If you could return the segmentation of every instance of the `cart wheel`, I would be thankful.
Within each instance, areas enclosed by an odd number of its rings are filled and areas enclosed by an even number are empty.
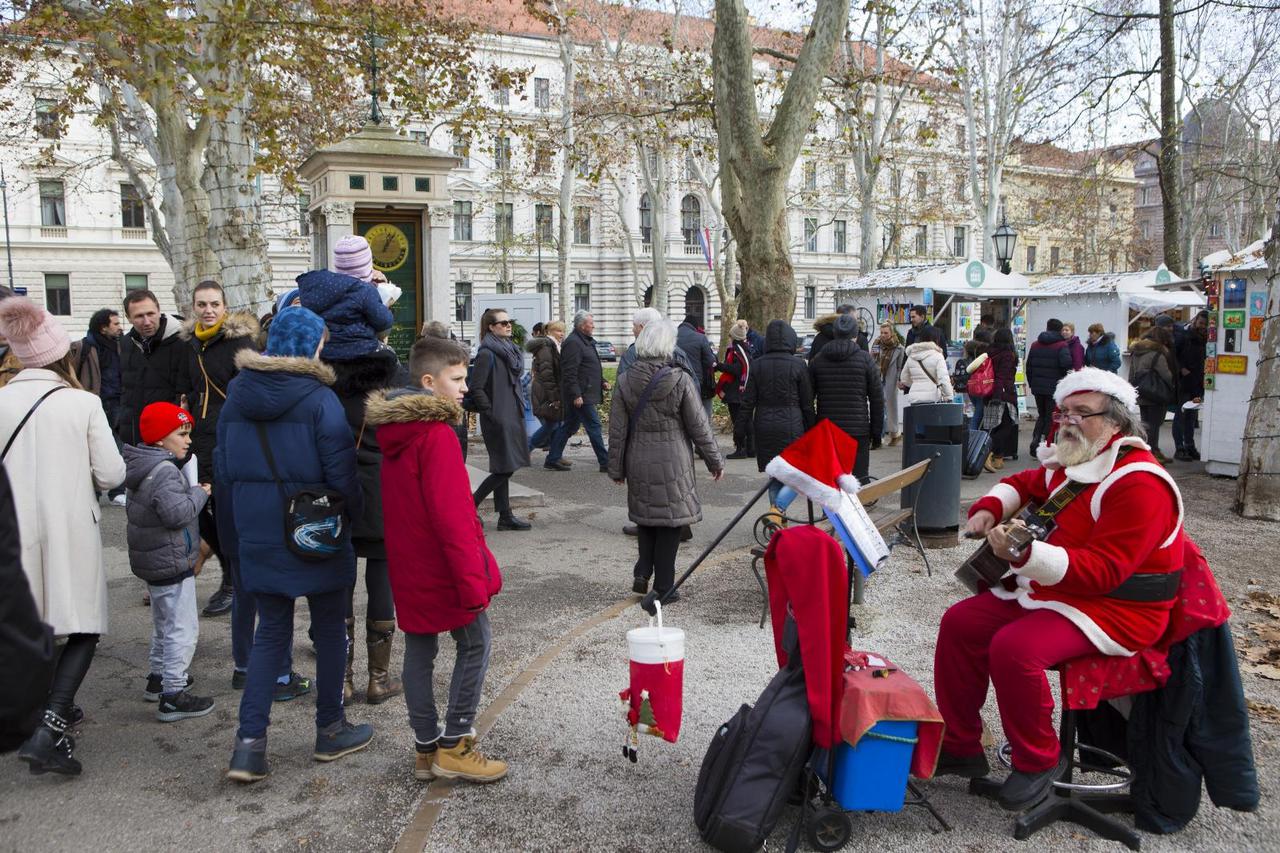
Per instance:
[[[843,848],[849,840],[852,832],[852,822],[847,813],[833,806],[819,806],[807,822],[807,840],[812,848],[819,851],[834,851]]]

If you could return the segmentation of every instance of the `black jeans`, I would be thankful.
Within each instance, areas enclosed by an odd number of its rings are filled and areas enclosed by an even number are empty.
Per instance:
[[[1032,453],[1034,457],[1034,448],[1039,444],[1041,440],[1047,438],[1051,430],[1052,416],[1055,406],[1054,398],[1052,394],[1043,395],[1035,393],[1034,397],[1038,415],[1033,431],[1032,444]]]
[[[68,637],[57,662],[46,706],[64,720],[70,721],[74,700],[92,662],[99,638],[98,634],[72,634]]]
[[[654,589],[664,594],[674,584],[675,561],[678,550],[681,527],[658,527],[638,525],[637,539],[639,556],[633,572],[635,577],[654,580]]]
[[[1009,458],[1016,456],[1018,452],[1018,431],[1017,422],[1010,416],[1008,406],[1004,401],[988,401],[986,405],[998,405],[1002,407],[1003,411],[1000,423],[990,431],[992,443],[991,447],[992,453],[998,457]]]
[[[1154,452],[1159,450],[1159,441],[1160,431],[1165,419],[1168,407],[1164,405],[1147,405],[1139,403],[1141,420],[1147,433],[1147,442]]]
[[[367,558],[364,571],[365,583],[368,598],[366,606],[366,619],[370,621],[385,621],[394,620],[395,613],[388,573],[388,561],[384,558]],[[354,617],[354,587],[348,589],[346,614],[349,619]]]
[[[479,486],[473,496],[474,505],[478,508],[481,502],[492,492],[496,509],[500,516],[508,518],[511,514],[511,510],[509,494],[509,486],[512,472],[505,473],[490,473]]]

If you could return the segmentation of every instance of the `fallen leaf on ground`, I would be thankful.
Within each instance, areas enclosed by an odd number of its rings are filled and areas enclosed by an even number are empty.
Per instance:
[[[1256,718],[1265,722],[1280,724],[1280,709],[1272,705],[1265,703],[1252,700],[1247,700],[1247,706],[1250,714]]]

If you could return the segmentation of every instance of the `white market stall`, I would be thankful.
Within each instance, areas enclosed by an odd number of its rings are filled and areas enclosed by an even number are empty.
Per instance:
[[[1257,373],[1257,363],[1260,353],[1263,318],[1275,308],[1268,306],[1267,268],[1263,253],[1264,241],[1258,241],[1235,255],[1226,250],[1204,257],[1202,265],[1212,279],[1206,286],[1210,316],[1210,334],[1207,347],[1204,405],[1201,414],[1201,452],[1208,474],[1237,477],[1242,452],[1243,430]]]

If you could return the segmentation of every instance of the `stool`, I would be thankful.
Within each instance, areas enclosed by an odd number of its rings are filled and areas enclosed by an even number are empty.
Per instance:
[[[1075,711],[1064,707],[1061,715],[1060,734],[1061,749],[1068,760],[1063,778],[1053,783],[1053,790],[1047,798],[1018,817],[1014,825],[1014,838],[1023,841],[1041,829],[1060,821],[1070,821],[1086,828],[1106,839],[1116,841],[1135,851],[1140,850],[1140,837],[1135,829],[1109,816],[1114,813],[1133,813],[1130,794],[1118,792],[1128,787],[1132,774],[1122,759],[1094,746],[1077,744]],[[989,778],[970,780],[969,793],[993,799],[998,795],[1002,782]],[[1117,781],[1094,785],[1073,782],[1073,773],[1077,770],[1114,776]],[[1011,747],[1005,743],[999,753],[1000,761],[1011,768]],[[1086,753],[1096,756],[1111,766],[1091,764],[1085,760]]]

